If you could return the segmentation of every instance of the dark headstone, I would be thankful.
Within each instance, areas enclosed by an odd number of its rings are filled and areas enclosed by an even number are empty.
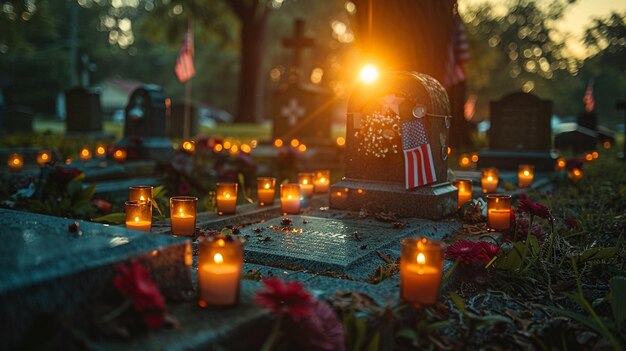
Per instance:
[[[576,123],[564,123],[555,128],[554,147],[558,150],[563,151],[568,150],[572,152],[577,153],[596,150],[598,139],[598,133],[594,130],[580,125]]]
[[[67,113],[66,122],[66,133],[72,133],[97,132],[102,132],[102,110],[100,100],[100,92],[93,88],[76,87],[65,92],[66,108]]]
[[[0,131],[7,134],[18,133],[29,133],[33,131],[33,112],[31,108],[25,106],[15,105],[10,105],[3,108],[0,112]]]
[[[596,131],[598,127],[597,116],[595,112],[585,112],[587,111],[580,113],[577,117],[577,123],[578,125],[591,130]]]
[[[171,113],[169,119],[169,138],[185,138],[185,127],[184,123],[185,113],[185,102],[176,101],[171,104]],[[188,107],[189,109],[189,117],[190,121],[189,130],[189,135],[186,137],[193,137],[199,133],[199,127],[197,110],[196,106],[192,105]]]
[[[173,148],[171,142],[166,137],[166,109],[165,96],[163,91],[158,85],[143,85],[135,90],[130,96],[129,101],[125,109],[124,137],[117,146],[130,148],[136,148],[139,158],[166,161],[173,155]]]
[[[348,103],[345,154],[345,179],[331,187],[330,208],[357,210],[374,205],[405,217],[442,218],[456,210],[456,189],[447,182],[447,147],[449,143],[450,109],[447,95],[443,87],[432,77],[420,73],[390,72],[383,75],[375,84],[358,86],[352,94]],[[432,173],[426,177],[434,180],[415,188],[406,185],[411,177],[404,169],[412,165],[404,159],[404,145],[421,145],[430,144],[430,153],[432,157]],[[429,168],[417,162],[417,166],[407,170],[417,169],[420,178],[426,175]],[[410,133],[416,125],[424,133]],[[417,146],[407,146],[411,149]]]
[[[480,152],[478,166],[479,168],[494,167],[505,170],[517,170],[519,164],[533,164],[537,170],[545,171],[554,169],[555,156],[550,151],[552,147],[551,136],[551,130],[552,102],[548,100],[543,100],[533,94],[517,92],[506,95],[499,100],[491,102],[490,109],[490,121],[491,125],[488,133],[489,141],[489,150]]]

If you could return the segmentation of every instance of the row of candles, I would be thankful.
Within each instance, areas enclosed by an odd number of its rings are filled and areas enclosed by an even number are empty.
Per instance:
[[[80,160],[86,162],[91,160],[95,153],[95,157],[102,159],[107,156],[107,150],[105,145],[98,145],[94,150],[94,152],[88,147],[81,148],[79,155]],[[9,155],[7,162],[8,168],[12,171],[21,171],[24,165],[24,159],[22,154],[18,153],[13,153]],[[47,150],[40,150],[36,157],[36,162],[41,166],[42,166],[53,161],[53,155],[51,151]],[[112,154],[114,160],[121,163],[125,161],[127,156],[127,151],[122,148],[116,148]],[[65,161],[66,164],[71,164],[73,159],[67,158]]]

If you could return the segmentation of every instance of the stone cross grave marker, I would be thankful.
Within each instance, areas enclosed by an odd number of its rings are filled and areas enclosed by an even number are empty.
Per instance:
[[[332,144],[330,129],[331,125],[330,114],[331,103],[333,95],[331,91],[319,86],[302,82],[300,78],[302,53],[304,49],[313,47],[315,39],[305,36],[303,19],[297,19],[294,24],[294,37],[283,39],[283,46],[293,50],[292,61],[289,70],[289,75],[286,83],[281,84],[273,94],[272,109],[273,122],[272,135],[274,139],[290,140],[295,138],[307,144]]]
[[[446,92],[439,82],[427,75],[413,72],[388,72],[381,75],[380,79],[373,84],[362,84],[355,89],[348,102],[345,159],[345,179],[331,187],[330,206],[336,209],[360,210],[364,208],[384,209],[406,217],[440,218],[456,211],[456,189],[447,182],[447,147],[451,120],[449,102]]]
[[[143,85],[138,88],[130,95],[128,104],[125,109],[124,137],[118,145],[126,147],[134,147],[138,144],[138,153],[140,158],[147,159],[167,161],[173,155],[173,148],[171,142],[166,137],[166,110],[165,95],[162,89],[156,85]]]
[[[550,152],[552,146],[551,131],[552,101],[541,99],[534,94],[519,92],[506,95],[497,101],[492,101],[490,107],[490,128],[488,133],[489,143],[489,150],[479,153],[479,167],[494,167],[505,170],[517,170],[518,164],[533,164],[537,170],[553,170],[555,159]]]

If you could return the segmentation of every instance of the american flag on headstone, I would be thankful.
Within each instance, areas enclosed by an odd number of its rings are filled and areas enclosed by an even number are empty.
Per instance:
[[[436,176],[432,154],[431,147],[428,141],[423,121],[419,119],[402,123],[402,138],[405,167],[405,183],[406,189],[412,188],[432,183],[436,181]]]
[[[190,24],[185,35],[183,45],[180,50],[177,59],[175,67],[175,72],[178,79],[182,84],[192,78],[195,74],[195,69],[193,61],[194,51],[193,32]]]

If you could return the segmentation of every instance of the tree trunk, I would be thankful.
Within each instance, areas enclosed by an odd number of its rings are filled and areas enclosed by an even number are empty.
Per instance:
[[[237,108],[235,116],[235,122],[240,123],[254,123],[258,121],[263,114],[264,108],[263,102],[265,94],[265,87],[263,79],[263,61],[266,41],[268,12],[267,11],[260,15],[251,12],[250,16],[241,17],[241,46],[240,69],[238,92]]]

